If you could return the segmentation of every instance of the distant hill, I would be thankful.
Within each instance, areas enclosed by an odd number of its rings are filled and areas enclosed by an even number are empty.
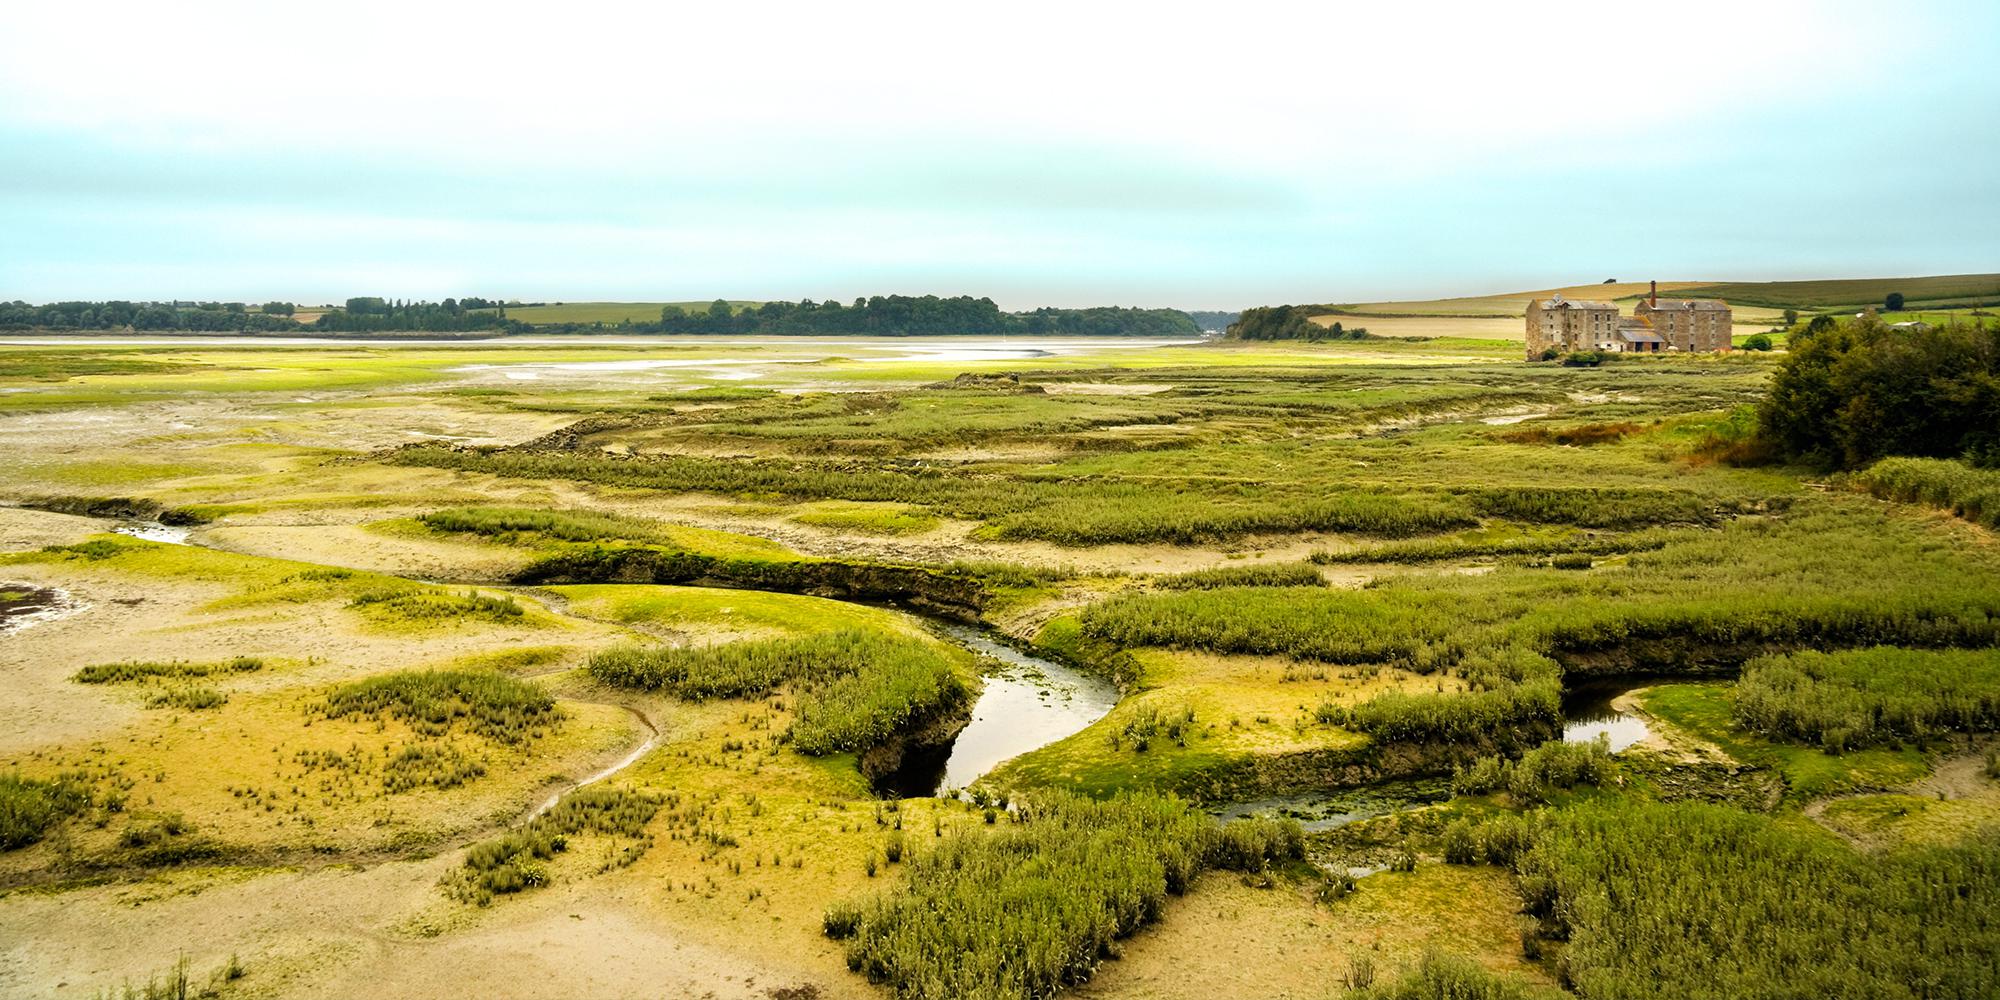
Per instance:
[[[1813,311],[1880,308],[1889,293],[1903,293],[1907,308],[1934,308],[2000,305],[2000,274],[1972,274],[1943,276],[1794,281],[1713,283],[1686,287],[1680,292],[1690,297],[1720,298],[1734,305]]]
[[[1637,296],[1646,293],[1649,287],[1648,282],[1615,282],[1571,286],[1559,288],[1426,300],[1389,301],[1331,305],[1324,307],[1330,313],[1363,316],[1407,316],[1479,318],[1524,317],[1528,301],[1558,294],[1574,299],[1617,299]],[[1661,281],[1658,286],[1663,293],[1707,285],[1694,281]]]

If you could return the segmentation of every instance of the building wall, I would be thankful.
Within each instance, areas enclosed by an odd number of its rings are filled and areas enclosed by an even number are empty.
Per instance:
[[[1642,299],[1635,310],[1636,315],[1650,319],[1654,329],[1666,342],[1670,349],[1694,352],[1730,351],[1732,345],[1732,311],[1727,308],[1691,308],[1677,302],[1656,307]]]
[[[1547,349],[1553,347],[1562,352],[1594,349],[1598,344],[1615,339],[1618,314],[1616,307],[1604,308],[1565,303],[1544,308],[1541,300],[1532,300],[1527,309],[1525,326],[1526,354],[1527,360],[1538,360]]]

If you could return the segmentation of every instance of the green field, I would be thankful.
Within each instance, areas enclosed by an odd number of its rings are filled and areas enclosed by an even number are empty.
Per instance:
[[[1778,309],[1793,308],[1803,311],[1832,311],[1881,307],[1887,294],[1901,292],[1909,306],[1940,308],[2000,303],[2000,274],[1971,274],[1947,276],[1757,282],[1730,282],[1687,286],[1678,293],[1693,297],[1719,298],[1734,304]]]

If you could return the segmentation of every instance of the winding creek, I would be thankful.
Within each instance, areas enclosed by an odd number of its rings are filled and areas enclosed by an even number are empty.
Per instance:
[[[1105,716],[1118,704],[1119,692],[1110,682],[1056,662],[1024,653],[985,629],[919,615],[933,634],[976,655],[988,668],[967,725],[943,745],[911,749],[897,768],[875,780],[878,795],[905,798],[957,794],[1006,761],[1075,734]],[[1298,819],[1308,831],[1333,829],[1353,822],[1448,799],[1448,779],[1403,781],[1296,796],[1226,804],[1211,810],[1220,818],[1279,815]],[[1617,698],[1649,681],[1643,678],[1608,677],[1582,680],[1565,688],[1563,739],[1574,743],[1606,738],[1613,752],[1622,751],[1651,735],[1644,717],[1613,707]],[[611,778],[638,762],[661,743],[664,735],[654,722],[629,704],[615,703],[633,715],[646,736],[624,756],[545,799],[527,815],[530,819],[547,811],[571,791]],[[130,519],[115,526],[116,532],[156,542],[199,545],[188,528]]]
[[[900,767],[877,782],[878,792],[898,797],[918,797],[954,793],[967,787],[1005,761],[1078,732],[1104,716],[1116,705],[1120,694],[1110,682],[1020,651],[978,628],[932,620],[931,626],[940,636],[999,666],[984,676],[984,687],[973,705],[970,723],[946,746],[907,754]]]

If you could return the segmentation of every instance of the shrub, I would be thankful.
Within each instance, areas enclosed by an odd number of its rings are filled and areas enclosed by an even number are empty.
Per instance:
[[[1856,468],[1882,456],[1901,455],[1940,458],[1972,456],[1982,464],[2000,463],[2000,329],[1954,325],[1928,329],[1897,329],[1868,318],[1845,323],[1815,321],[1791,339],[1786,357],[1773,377],[1770,393],[1758,411],[1760,433],[1786,456],[1826,466]]]
[[[1281,587],[1300,586],[1324,586],[1326,581],[1317,568],[1309,563],[1287,563],[1224,567],[1188,572],[1159,578],[1155,583],[1162,588],[1179,590],[1202,589],[1237,586]]]
[[[486,772],[484,763],[447,744],[424,742],[408,744],[385,761],[383,769],[384,790],[392,794],[426,786],[442,789],[452,788],[481,776]]]

